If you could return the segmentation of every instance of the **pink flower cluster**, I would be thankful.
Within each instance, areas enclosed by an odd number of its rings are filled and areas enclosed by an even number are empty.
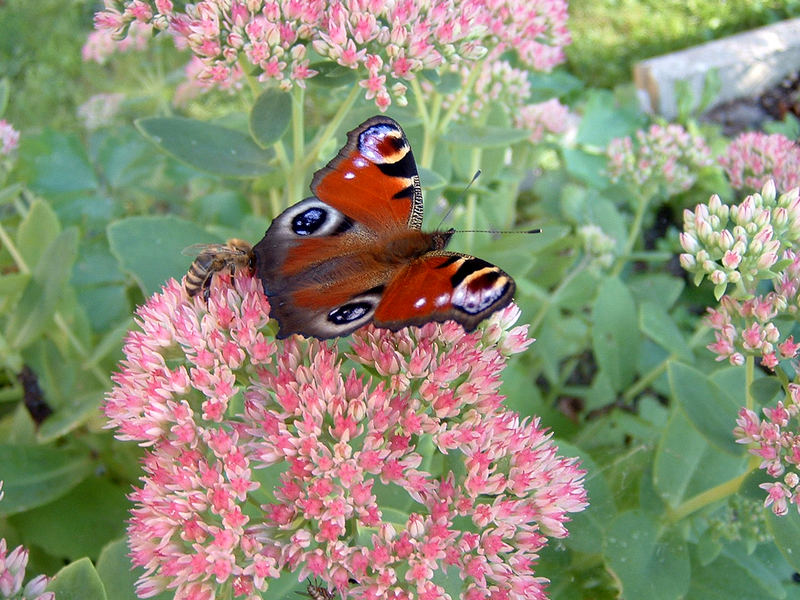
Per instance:
[[[277,80],[282,88],[305,84],[305,80],[318,74],[310,63],[311,50],[322,58],[359,72],[366,97],[383,110],[395,99],[403,101],[407,83],[424,69],[446,70],[447,65],[474,65],[490,51],[498,53],[514,50],[524,65],[545,71],[564,59],[562,47],[571,41],[566,27],[567,5],[566,0],[539,0],[533,3],[520,0],[438,0],[433,2],[374,0],[291,0],[284,2],[269,0],[206,0],[175,7],[171,0],[106,0],[106,9],[95,16],[96,28],[120,35],[131,22],[138,21],[172,33],[177,43],[185,45],[202,60],[205,67],[201,77],[218,85],[227,85],[241,75],[241,63],[245,60],[258,70],[260,80]]]
[[[765,419],[761,420],[753,410],[741,408],[734,433],[738,443],[755,445],[750,452],[763,459],[759,467],[776,480],[759,486],[767,492],[765,506],[771,506],[774,513],[779,516],[787,514],[790,504],[794,504],[800,512],[800,439],[796,433],[800,427],[800,385],[790,384],[785,404],[782,400],[773,408],[763,408]]]
[[[696,180],[698,170],[712,164],[710,149],[702,137],[690,133],[678,124],[661,125],[653,124],[647,131],[637,130],[635,142],[631,137],[615,138],[609,144],[607,149],[608,165],[607,170],[613,182],[623,181],[636,188],[644,186],[652,190],[660,191],[668,197],[689,189]]]
[[[20,134],[13,126],[4,119],[0,119],[0,155],[10,155],[19,145]]]
[[[708,323],[714,330],[715,342],[707,347],[717,355],[717,360],[728,360],[735,365],[743,365],[747,355],[759,356],[763,366],[773,369],[780,360],[796,357],[799,347],[791,336],[783,339],[774,319],[781,315],[796,315],[799,309],[800,257],[796,245],[800,238],[800,192],[797,188],[778,197],[770,180],[760,194],[749,195],[741,204],[729,206],[722,203],[717,195],[712,196],[708,204],[698,204],[694,211],[684,210],[684,230],[680,238],[685,253],[680,256],[681,265],[694,276],[697,285],[707,276],[715,286],[715,292],[720,299],[720,308],[709,308]],[[770,281],[772,291],[757,294],[760,282]],[[729,284],[734,285],[734,293],[724,296]]]
[[[269,307],[258,280],[245,273],[215,277],[208,303],[189,299],[174,280],[136,312],[140,331],[131,331],[124,347],[125,357],[104,409],[119,438],[148,446],[142,487],[131,495],[135,505],[129,531],[133,562],[146,570],[136,589],[142,598],[170,588],[182,599],[210,599],[223,584],[238,598],[256,599],[281,572],[294,571],[300,581],[313,576],[325,588],[352,599],[430,600],[456,596],[439,585],[445,569],[455,569],[463,581],[462,598],[545,598],[546,580],[534,574],[535,560],[549,537],[565,537],[568,514],[586,507],[583,474],[573,459],[563,458],[538,420],[528,421],[505,409],[498,391],[507,357],[528,347],[527,327],[512,327],[520,312],[513,305],[493,315],[483,327],[469,335],[453,321],[393,332],[366,327],[338,345],[294,336],[282,342],[273,341],[268,323]]]
[[[740,135],[730,143],[724,155],[718,159],[728,175],[732,186],[736,189],[748,188],[754,190],[761,189],[771,178],[779,191],[785,192],[800,185],[800,145],[780,134],[769,135],[761,132],[747,132]]]
[[[32,579],[23,587],[25,572],[29,556],[28,550],[21,545],[8,553],[6,540],[0,537],[0,599],[7,600],[55,600],[55,593],[45,591],[49,580],[45,575],[40,575]],[[1,490],[4,483],[0,480],[0,501],[5,493]]]
[[[685,253],[679,255],[682,267],[694,275],[696,286],[707,276],[714,285],[717,297],[721,297],[730,283],[740,287],[744,295],[753,295],[760,280],[773,278],[775,274],[771,270],[784,250],[792,249],[800,239],[800,191],[796,188],[778,197],[771,179],[765,185],[760,194],[751,194],[741,204],[729,206],[723,203],[715,193],[707,204],[698,204],[693,211],[684,210],[684,231],[679,238]]]
[[[544,102],[524,106],[519,110],[515,120],[517,127],[525,129],[531,132],[530,141],[536,143],[542,140],[547,133],[559,134],[565,131],[570,122],[570,110],[555,98]]]
[[[99,64],[105,64],[111,55],[118,52],[123,53],[131,51],[142,51],[147,47],[152,35],[152,25],[134,20],[128,28],[126,36],[122,39],[117,39],[112,29],[100,29],[90,33],[81,51],[84,62],[94,61]]]

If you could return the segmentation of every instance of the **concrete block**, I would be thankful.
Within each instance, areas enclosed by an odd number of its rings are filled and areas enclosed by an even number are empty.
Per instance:
[[[710,42],[680,51],[641,61],[634,66],[634,80],[644,109],[671,119],[677,115],[677,100],[675,83],[682,80],[688,82],[695,104],[700,100],[706,75],[716,68],[721,84],[721,89],[714,105],[737,98],[758,96],[766,89],[782,80],[786,75],[800,69],[800,19],[792,19]]]

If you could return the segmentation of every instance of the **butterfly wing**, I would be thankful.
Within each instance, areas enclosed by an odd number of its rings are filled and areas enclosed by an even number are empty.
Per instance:
[[[515,289],[514,280],[498,267],[476,257],[452,252],[439,251],[429,253],[413,261],[397,272],[386,287],[373,316],[375,326],[396,330],[409,325],[422,325],[431,321],[442,322],[454,319],[468,331],[472,331],[483,319],[511,302]]]
[[[390,267],[375,259],[373,250],[380,247],[380,238],[390,232],[412,229],[419,230],[422,222],[422,197],[416,165],[408,142],[400,126],[391,118],[379,116],[370,119],[348,133],[347,142],[334,159],[315,174],[311,186],[314,195],[287,209],[273,221],[262,240],[254,248],[258,274],[270,299],[272,314],[280,324],[279,338],[297,332],[324,339],[348,334],[370,320],[380,297],[376,290],[388,282],[397,266]]]
[[[417,167],[408,141],[402,129],[392,118],[377,116],[369,119],[347,134],[347,142],[334,159],[316,173],[312,181],[311,190],[317,198],[354,220],[375,231],[400,228],[421,229],[423,213],[423,203]]]

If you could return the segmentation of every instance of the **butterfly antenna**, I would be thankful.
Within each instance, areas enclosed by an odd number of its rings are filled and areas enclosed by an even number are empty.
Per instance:
[[[535,229],[523,230],[498,230],[494,229],[482,230],[454,230],[454,233],[477,233],[502,234],[535,234],[542,233],[542,228],[533,228]]]
[[[464,197],[469,189],[475,181],[479,178],[482,170],[478,169],[473,176],[470,181],[465,187],[461,194],[460,201]],[[454,209],[455,205],[451,205],[438,226],[436,230],[441,230],[444,223],[450,216]]]

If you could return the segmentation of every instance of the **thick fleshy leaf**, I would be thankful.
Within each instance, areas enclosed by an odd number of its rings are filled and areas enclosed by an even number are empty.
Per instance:
[[[97,390],[72,399],[67,405],[61,406],[49,417],[43,422],[37,432],[37,440],[42,443],[50,442],[68,433],[86,422],[93,416],[97,414],[104,398],[105,390]]]
[[[291,122],[291,97],[289,93],[276,88],[271,88],[266,90],[258,97],[250,113],[249,124],[251,134],[255,140],[262,148],[266,148],[279,141],[288,128]]]
[[[27,346],[48,327],[68,279],[77,254],[78,236],[77,228],[68,228],[61,233],[47,246],[33,271],[32,276],[8,322],[6,334],[9,345],[15,349],[21,349]]]
[[[322,61],[310,64],[310,68],[318,72],[314,77],[308,80],[310,85],[325,88],[334,88],[354,84],[356,79],[356,71],[350,68],[340,65],[333,61]]]
[[[174,117],[154,117],[136,120],[136,125],[145,136],[165,151],[181,161],[203,171],[223,176],[249,178],[262,176],[272,171],[270,163],[274,156],[274,152],[260,148],[250,137],[238,131],[198,120]]]
[[[621,597],[633,599],[664,600],[676,600],[683,597],[689,587],[690,565],[686,544],[677,531],[665,529],[652,517],[640,511],[630,511],[620,515],[611,525],[606,538],[604,549],[609,568],[621,585]]]
[[[123,535],[130,505],[126,495],[130,488],[130,483],[116,485],[98,477],[89,477],[68,492],[49,503],[9,518],[10,522],[20,530],[25,532],[25,539],[55,556],[62,556],[74,560],[84,556],[97,557],[106,543]]]
[[[528,138],[529,132],[522,129],[491,126],[465,125],[451,128],[442,138],[444,141],[463,146],[474,148],[505,147]]]
[[[702,372],[687,365],[671,361],[668,367],[668,375],[672,397],[678,401],[693,425],[709,442],[734,455],[742,455],[746,450],[740,445],[735,443],[732,433],[738,413],[739,406],[733,398]]]
[[[734,456],[709,443],[691,424],[680,407],[675,406],[657,447],[653,471],[654,484],[660,495],[667,503],[674,507],[683,501],[740,475],[747,470],[747,456]]]
[[[148,296],[160,289],[166,280],[172,277],[178,279],[184,275],[192,262],[192,258],[180,254],[184,248],[197,243],[218,243],[224,241],[214,236],[196,224],[171,216],[138,216],[126,218],[110,224],[107,229],[108,238],[111,251],[118,259],[122,268],[130,272],[142,289],[143,293]]]
[[[66,194],[98,189],[98,182],[83,143],[77,135],[46,131],[33,138],[23,136],[20,147],[19,168],[34,191],[46,196]]]
[[[663,308],[651,302],[644,302],[640,308],[640,329],[644,335],[669,352],[682,359],[688,361],[693,360],[693,354],[682,334],[672,318]]]
[[[97,561],[97,572],[105,587],[108,600],[138,600],[135,590],[135,583],[137,579],[143,572],[143,568],[134,568],[128,555],[128,548],[125,539],[118,539],[107,544],[103,549]],[[156,600],[171,600],[174,596],[174,592],[165,591],[155,596]]]
[[[691,583],[686,600],[763,600],[769,598],[781,599],[787,597],[775,572],[761,564],[754,555],[742,556],[740,560],[730,556],[722,555],[708,565],[693,563]]]
[[[38,263],[41,256],[45,249],[58,235],[61,231],[61,225],[55,213],[49,205],[41,199],[37,199],[33,203],[25,217],[20,224],[17,233],[17,248],[29,268],[33,269]]]
[[[600,369],[605,373],[615,390],[623,390],[633,379],[636,368],[636,358],[639,352],[640,338],[637,327],[635,303],[627,287],[616,277],[609,277],[601,285],[593,307],[592,316],[593,327],[592,332],[592,346]]]
[[[789,511],[786,515],[779,517],[774,515],[770,508],[767,520],[767,526],[773,537],[776,545],[783,555],[786,560],[796,571],[800,572],[800,515],[794,506],[790,505]]]
[[[55,597],[59,600],[107,600],[107,596],[102,582],[90,559],[82,558],[61,569],[49,584],[47,590],[55,593]]]
[[[91,467],[88,457],[75,455],[56,448],[32,446],[0,445],[0,480],[4,481],[3,487],[4,497],[0,505],[0,516],[14,514],[48,503],[62,495],[75,486],[89,474]]]

